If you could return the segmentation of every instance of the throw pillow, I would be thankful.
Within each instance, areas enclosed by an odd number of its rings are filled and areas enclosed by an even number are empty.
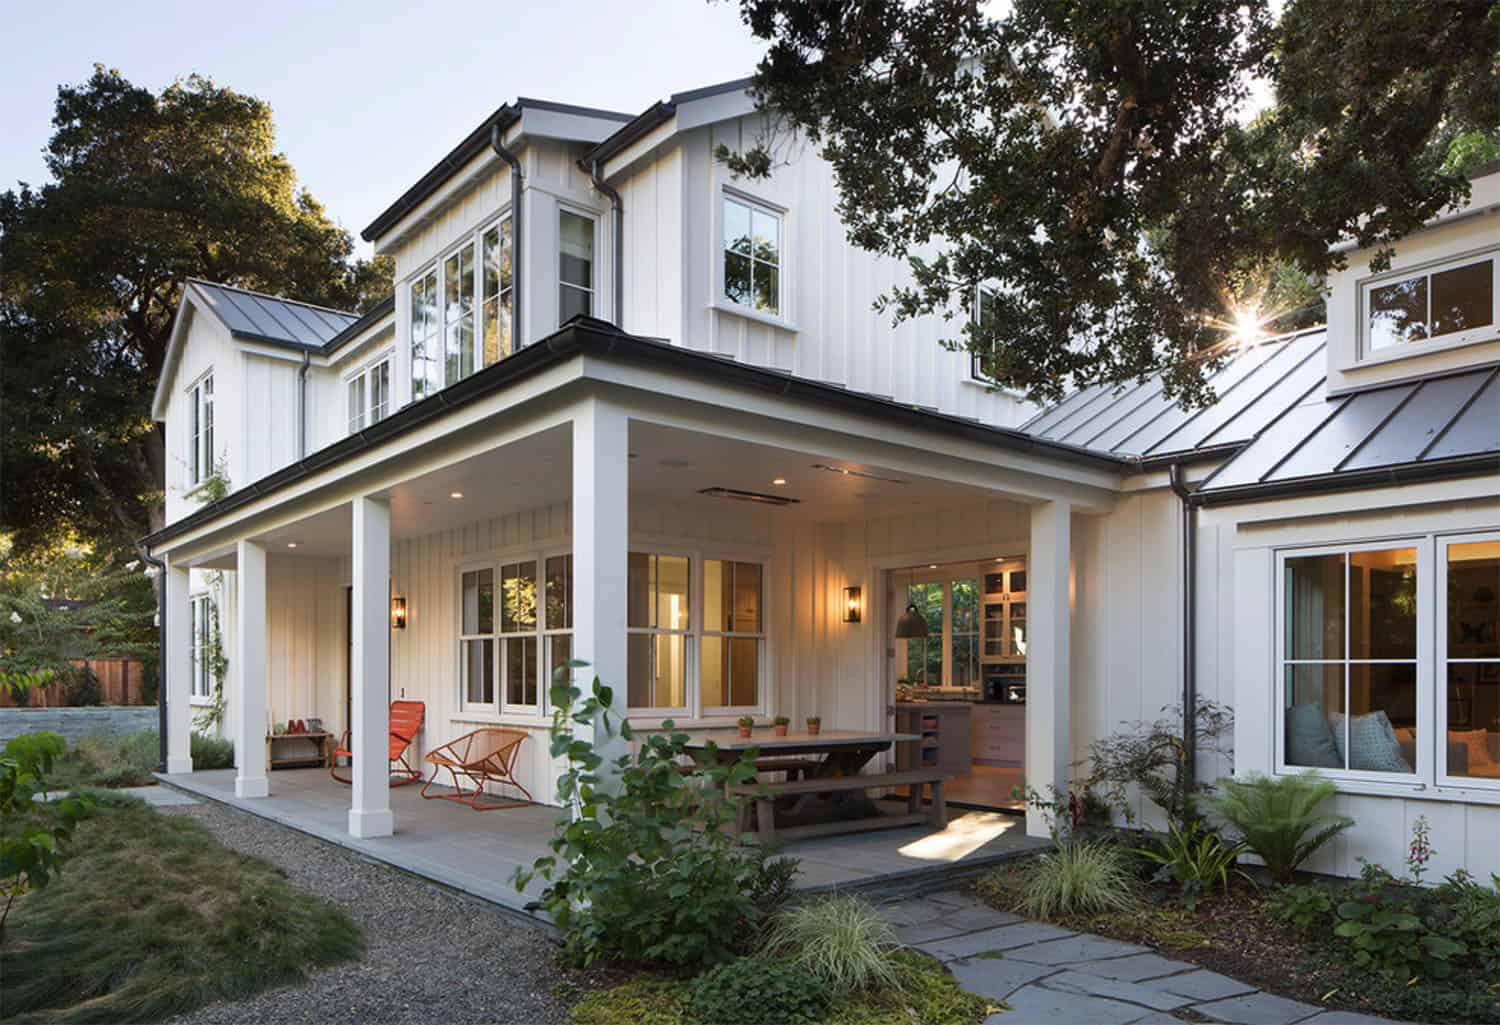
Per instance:
[[[1344,763],[1335,741],[1334,735],[1319,706],[1308,703],[1296,705],[1287,712],[1286,755],[1287,764],[1302,767],[1342,768]]]
[[[1470,769],[1491,764],[1493,760],[1488,743],[1489,732],[1483,728],[1469,731],[1449,731],[1449,743],[1461,743],[1466,746],[1468,755],[1468,765]]]
[[[1390,722],[1384,711],[1376,711],[1363,715],[1356,715],[1351,719],[1348,739],[1349,757],[1349,767],[1354,770],[1401,773],[1412,773],[1412,768],[1401,755],[1400,747]]]

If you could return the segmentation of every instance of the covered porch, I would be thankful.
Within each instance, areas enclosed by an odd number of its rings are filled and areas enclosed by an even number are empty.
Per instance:
[[[820,719],[826,728],[888,732],[897,727],[900,667],[893,634],[912,567],[1025,561],[1029,638],[1025,661],[1024,776],[1030,787],[1066,786],[1069,762],[1075,522],[1107,514],[1117,496],[1118,469],[1106,458],[832,389],[811,402],[788,377],[733,367],[755,381],[704,379],[700,363],[722,376],[721,362],[692,354],[693,375],[616,356],[489,391],[403,426],[429,402],[398,413],[346,453],[319,454],[218,517],[205,515],[157,549],[167,556],[168,779],[252,807],[278,808],[333,836],[341,808],[345,839],[415,848],[461,850],[468,834],[550,833],[557,766],[547,754],[548,680],[573,658],[614,688],[617,712],[645,732],[669,722],[696,732],[734,729],[736,720]],[[391,789],[384,761],[390,700],[423,701],[426,719],[412,759],[473,729],[500,726],[529,733],[516,774],[540,805],[479,816],[445,802],[420,802],[413,788]],[[233,778],[191,773],[188,744],[194,659],[188,620],[191,569],[225,571],[226,732],[237,742]],[[274,723],[311,718],[353,738],[353,786],[268,769],[264,738]],[[904,866],[903,846],[933,838],[894,833],[818,844],[867,843]],[[479,859],[504,862],[507,841],[496,840]],[[1045,836],[1046,822],[1031,813],[1024,831]],[[960,834],[975,823],[958,809],[952,818]],[[835,855],[822,881],[839,882]],[[895,749],[873,768],[891,767]]]
[[[522,893],[510,881],[515,870],[550,852],[547,844],[561,810],[540,804],[483,815],[444,800],[422,800],[416,787],[400,787],[391,792],[392,811],[399,825],[392,835],[378,838],[354,838],[347,830],[348,792],[318,769],[278,771],[274,797],[248,799],[235,796],[235,769],[162,777],[167,785],[246,811],[491,902],[532,915],[527,905],[538,898],[544,884],[534,879]],[[920,887],[955,871],[973,872],[1046,845],[1025,835],[1020,819],[998,813],[956,812],[944,831],[910,828],[794,842],[783,852],[801,861],[796,887],[805,890],[857,887]]]

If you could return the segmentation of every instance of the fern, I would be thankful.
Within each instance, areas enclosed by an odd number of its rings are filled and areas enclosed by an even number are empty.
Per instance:
[[[1341,815],[1320,813],[1317,809],[1335,793],[1335,785],[1311,771],[1300,775],[1275,778],[1255,776],[1245,779],[1220,779],[1222,794],[1207,801],[1209,807],[1242,834],[1244,843],[1263,860],[1273,879],[1281,883],[1291,882],[1297,868],[1327,842],[1354,825],[1354,819]]]

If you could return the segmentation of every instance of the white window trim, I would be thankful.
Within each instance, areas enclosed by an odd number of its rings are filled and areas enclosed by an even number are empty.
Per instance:
[[[767,704],[765,689],[767,679],[766,658],[766,645],[769,625],[766,613],[766,564],[760,560],[707,553],[697,559],[701,616],[697,636],[700,649],[705,638],[713,637],[726,639],[748,638],[758,640],[756,693],[759,700],[754,705],[731,705],[715,706],[709,713],[702,697],[702,663],[701,650],[690,675],[696,688],[698,715],[714,719],[739,718],[746,715],[755,716],[763,714]],[[754,564],[760,569],[760,614],[761,628],[759,632],[709,629],[706,614],[706,563],[709,559],[732,566],[737,563]]]
[[[1448,588],[1447,584],[1448,562],[1447,550],[1449,545],[1477,542],[1500,542],[1500,531],[1484,531],[1461,534],[1440,535],[1436,537],[1435,588],[1437,593],[1436,646],[1434,661],[1434,700],[1437,728],[1434,734],[1444,742],[1436,752],[1436,785],[1441,788],[1466,788],[1492,792],[1500,799],[1500,778],[1453,776],[1447,773],[1448,705],[1447,688],[1448,648]],[[1500,658],[1460,658],[1455,661],[1468,664],[1493,665],[1500,673]]]
[[[564,288],[588,294],[590,298],[588,316],[601,318],[600,296],[602,240],[601,235],[601,218],[599,213],[586,207],[559,201],[557,205],[554,270],[557,289],[556,295],[557,301],[555,327],[561,327],[563,322],[561,296]],[[593,283],[592,287],[586,288],[562,280],[561,269],[562,252],[561,219],[565,213],[587,220],[592,224],[592,254],[590,264],[590,276]]]
[[[459,714],[471,717],[477,714],[487,718],[493,716],[497,722],[500,718],[501,694],[501,682],[497,673],[499,612],[498,595],[498,563],[492,558],[458,563],[453,572],[455,592],[454,604],[455,670],[455,706]],[[464,600],[464,574],[486,570],[492,570],[492,626],[488,632],[466,633],[463,628]],[[489,702],[472,702],[468,700],[467,660],[465,656],[465,645],[469,642],[481,642],[486,640],[491,641],[491,670],[495,697]]]
[[[1388,271],[1358,280],[1356,285],[1357,365],[1377,365],[1415,356],[1445,351],[1493,341],[1500,337],[1500,246],[1489,246],[1453,256],[1449,256]],[[1491,260],[1492,288],[1492,322],[1487,325],[1378,350],[1371,348],[1369,330],[1370,293],[1375,289],[1420,276],[1430,277],[1441,272],[1485,260]],[[1429,287],[1429,309],[1431,296]]]
[[[201,388],[206,382],[212,386],[214,378],[214,370],[210,367],[198,376],[186,389],[186,399],[188,403],[188,418],[187,447],[184,457],[187,479],[186,495],[192,495],[208,484],[215,471],[216,457],[215,446],[218,424],[216,408],[213,431],[205,441],[204,432],[194,428],[201,423],[199,416],[202,405],[215,408],[218,395],[215,388],[206,404],[202,403]],[[204,471],[195,475],[195,466]]]
[[[189,693],[189,704],[195,706],[212,705],[214,680],[209,679],[204,693],[197,693],[197,684],[204,669],[203,662],[205,645],[199,631],[194,628],[197,608],[202,607],[202,620],[205,630],[209,628],[211,611],[214,600],[212,592],[206,591],[193,593],[190,597],[189,627],[192,632],[190,639],[190,661],[191,671]]]
[[[793,232],[789,208],[724,183],[716,197],[710,219],[712,227],[712,293],[708,309],[762,324],[795,334],[800,331],[795,319],[795,283],[790,271]],[[779,310],[774,314],[730,301],[725,294],[724,266],[725,254],[723,234],[724,203],[727,198],[776,217],[779,223],[778,284]]]
[[[342,374],[341,383],[345,399],[345,424],[346,434],[352,434],[356,432],[351,426],[352,412],[348,407],[349,385],[358,378],[365,378],[364,393],[366,406],[362,411],[364,418],[360,430],[364,429],[391,415],[395,410],[392,391],[396,374],[394,346],[388,346],[353,369]],[[388,365],[387,397],[385,414],[377,418],[373,416],[373,401],[369,375],[383,363]]]

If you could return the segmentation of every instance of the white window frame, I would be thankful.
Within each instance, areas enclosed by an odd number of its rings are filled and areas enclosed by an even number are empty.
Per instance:
[[[599,304],[599,290],[601,259],[600,218],[596,212],[569,204],[559,203],[557,208],[556,231],[556,259],[554,267],[557,277],[557,327],[564,323],[562,299],[563,289],[570,289],[589,295],[589,316],[599,317],[601,312]],[[561,224],[563,215],[572,215],[590,222],[592,230],[592,253],[590,266],[592,287],[585,287],[562,281],[562,239]]]
[[[408,276],[401,285],[409,298],[416,285],[431,276],[435,287],[435,329],[429,337],[430,343],[435,345],[439,381],[434,394],[485,368],[483,338],[484,316],[484,271],[485,237],[492,230],[497,232],[503,249],[506,227],[511,223],[511,213],[508,207],[501,213],[484,221],[472,231],[454,241]],[[473,322],[471,349],[472,372],[450,381],[447,374],[446,264],[468,247],[472,247],[474,262],[470,293],[470,316]],[[524,346],[514,315],[516,240],[512,229],[509,235],[512,255],[512,274],[510,287],[501,289],[497,299],[502,305],[507,302],[512,313],[512,355]],[[406,346],[409,355],[414,341],[413,303],[407,302],[405,330]],[[416,361],[408,356],[411,373],[411,398],[416,402]],[[501,353],[499,360],[509,354]]]
[[[470,376],[483,366],[478,327],[479,312],[480,246],[477,234],[455,245],[438,261],[439,277],[439,313],[443,358],[443,387],[447,388]],[[461,278],[466,253],[469,260],[468,287],[457,292],[460,303],[467,298],[467,311],[460,309],[455,317],[449,317],[449,265],[456,263]],[[455,352],[450,352],[449,341],[452,330],[463,326],[465,320],[470,330],[466,353],[461,341]],[[470,368],[466,374],[462,368],[466,356]]]
[[[408,296],[406,315],[405,335],[410,373],[410,395],[412,402],[428,398],[445,386],[438,382],[433,390],[418,396],[418,362],[415,355],[415,347],[418,341],[415,331],[415,302],[413,296],[419,284],[425,284],[431,278],[432,298],[432,321],[422,339],[425,353],[423,363],[430,365],[435,361],[438,368],[437,377],[441,383],[445,364],[441,301],[440,263],[434,261],[409,277],[403,284]],[[427,382],[424,374],[422,381],[424,388]]]
[[[215,425],[214,408],[215,404],[214,373],[211,369],[200,375],[187,389],[189,407],[190,429],[188,433],[187,469],[190,489],[196,488],[206,483],[215,473],[214,432]]]
[[[534,551],[500,558],[496,564],[495,575],[496,645],[495,649],[497,692],[501,715],[540,715],[545,703],[544,684],[542,678],[544,660],[542,656],[542,621],[544,614],[544,581],[541,575],[545,566],[541,559]],[[536,606],[531,629],[507,631],[504,626],[504,569],[511,567],[529,565],[532,567]],[[523,648],[528,640],[532,646],[532,673],[537,685],[537,699],[535,703],[515,702],[510,700],[509,660],[506,656],[512,642],[520,644]]]
[[[789,281],[787,256],[789,247],[788,212],[786,208],[725,185],[720,192],[716,219],[715,256],[715,302],[722,310],[775,323],[789,323]],[[753,214],[757,212],[774,219],[777,224],[777,258],[774,265],[777,271],[777,306],[775,310],[760,309],[752,304],[738,302],[728,296],[726,288],[726,266],[728,251],[725,245],[724,228],[726,217],[726,207],[730,202],[745,207],[751,212],[753,229]],[[752,286],[754,278],[753,265],[758,262],[752,254]]]
[[[553,663],[552,649],[555,638],[567,638],[569,643],[569,661],[573,656],[572,640],[574,632],[573,615],[573,601],[570,593],[573,576],[573,554],[570,549],[562,548],[542,552],[538,561],[541,568],[541,579],[539,583],[539,600],[541,628],[540,706],[537,711],[539,715],[547,713],[550,708],[550,689],[554,682],[554,674],[561,666]],[[564,593],[565,623],[557,625],[552,624],[546,616],[551,596],[546,567],[547,562],[558,557],[566,560]]]
[[[394,353],[392,349],[385,349],[360,367],[344,376],[343,383],[346,401],[346,425],[348,434],[353,435],[389,416],[392,410],[391,391],[391,382],[394,372]],[[372,386],[375,376],[382,366],[386,369],[385,403],[381,404],[376,403]],[[361,402],[359,410],[353,409],[353,398],[350,390],[356,383],[360,384]]]
[[[213,595],[209,592],[199,592],[190,597],[190,641],[191,651],[190,704],[209,704],[212,700],[214,682],[207,656],[211,641],[213,606]]]
[[[493,559],[458,564],[454,572],[455,588],[456,679],[457,684],[456,707],[464,714],[481,713],[497,716],[502,695],[501,683],[495,662],[497,658],[500,615],[498,565]],[[492,572],[492,623],[489,631],[465,632],[463,628],[464,576],[468,573],[480,572],[487,569]],[[465,656],[466,643],[491,641],[490,666],[495,695],[489,700],[469,701],[468,696],[468,660]]]
[[[688,559],[687,628],[679,629],[650,626],[642,627],[630,626],[628,612],[626,616],[627,649],[630,636],[680,636],[684,638],[684,661],[683,704],[679,706],[630,706],[629,701],[628,656],[627,661],[627,679],[620,684],[625,693],[625,708],[628,717],[682,717],[697,718],[701,716],[697,663],[699,657],[697,639],[701,634],[702,613],[701,602],[702,589],[701,556],[693,551],[662,545],[630,545],[628,554],[655,557],[675,557]],[[653,595],[649,600],[654,613],[657,600]],[[627,559],[627,589],[629,572]]]
[[[1448,585],[1448,545],[1478,542],[1500,542],[1500,531],[1482,531],[1459,534],[1437,535],[1436,540],[1435,589],[1437,593],[1436,646],[1434,665],[1434,706],[1437,729],[1434,734],[1443,741],[1434,751],[1437,785],[1444,788],[1472,789],[1500,793],[1500,778],[1449,775],[1447,769],[1448,705]],[[1452,660],[1460,663],[1494,666],[1496,673],[1500,673],[1500,658],[1459,658]]]
[[[1360,280],[1358,284],[1357,322],[1358,354],[1361,363],[1377,363],[1494,340],[1500,336],[1500,248],[1492,246],[1460,255],[1408,266]],[[1418,341],[1394,345],[1379,349],[1373,348],[1370,332],[1371,293],[1375,290],[1418,277],[1428,277],[1428,318],[1430,322],[1432,294],[1430,278],[1442,272],[1484,261],[1490,260],[1492,297],[1491,323],[1462,331],[1433,336]]]
[[[508,285],[502,274],[494,300],[497,308],[497,320],[508,320],[511,332],[509,352],[503,349],[503,340],[497,341],[498,352],[495,363],[518,351],[522,346],[514,314],[516,243],[510,215],[508,213],[480,227],[476,234],[476,250],[479,260],[476,271],[476,367],[486,367],[493,364],[484,361],[484,334],[486,319],[486,305],[489,299],[485,294],[485,258],[489,245],[487,239],[491,232],[495,232],[497,248],[503,253],[508,245],[511,253],[511,271]],[[504,318],[499,315],[502,309],[508,312]]]
[[[1423,788],[1433,782],[1438,735],[1434,727],[1433,644],[1436,619],[1434,611],[1434,535],[1416,535],[1344,544],[1281,548],[1276,551],[1274,585],[1274,635],[1271,718],[1276,775],[1297,775],[1310,770],[1337,782],[1384,785],[1394,790]],[[1414,772],[1401,773],[1288,765],[1285,750],[1285,667],[1289,664],[1338,664],[1344,666],[1345,730],[1351,729],[1352,715],[1348,707],[1349,683],[1348,666],[1356,664],[1408,664],[1410,659],[1349,659],[1351,641],[1349,587],[1350,555],[1361,552],[1413,547],[1417,554],[1417,651],[1415,661],[1415,704],[1417,716]],[[1341,659],[1287,659],[1286,654],[1286,562],[1290,559],[1344,554],[1344,650]]]
[[[689,704],[697,709],[697,715],[713,718],[761,714],[767,704],[765,689],[767,674],[765,662],[768,618],[766,599],[766,564],[763,560],[711,554],[703,555],[690,564],[690,582],[696,573],[698,583],[699,615],[689,623],[696,624],[698,656],[693,662],[689,675],[690,683]],[[702,654],[704,638],[723,638],[726,643],[734,639],[754,639],[757,643],[756,702],[750,705],[731,705],[713,706],[711,713],[704,702],[702,686]],[[706,615],[706,565],[707,561],[716,561],[732,567],[738,563],[754,565],[760,570],[760,631],[710,629]],[[725,680],[726,690],[730,683]]]
[[[995,286],[988,284],[980,284],[975,286],[970,305],[969,317],[972,324],[979,325],[981,318],[981,305],[985,294],[998,298],[999,289]],[[980,354],[970,351],[970,380],[988,385],[996,383],[993,377],[982,371]]]

